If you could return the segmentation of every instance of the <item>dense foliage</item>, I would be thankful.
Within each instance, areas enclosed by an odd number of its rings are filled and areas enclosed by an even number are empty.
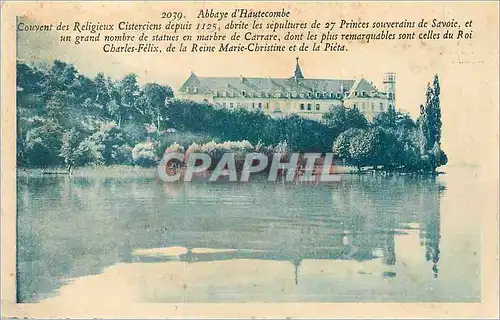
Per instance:
[[[266,145],[274,146],[283,141],[287,141],[291,151],[300,152],[314,151],[329,152],[333,141],[333,136],[330,128],[326,125],[317,121],[306,119],[297,115],[275,118],[264,114],[261,110],[251,111],[236,109],[215,108],[207,104],[201,104],[185,100],[175,100],[168,102],[166,112],[170,125],[185,131],[205,133],[218,137],[222,140],[246,140],[254,144],[260,142]]]
[[[334,108],[324,115],[322,121],[314,121],[295,115],[280,117],[272,117],[260,111],[230,110],[184,100],[176,100],[170,87],[152,83],[140,87],[135,74],[128,74],[118,82],[100,73],[92,79],[80,74],[73,65],[56,60],[50,67],[33,67],[21,62],[17,62],[17,160],[19,166],[32,167],[64,166],[69,169],[76,166],[121,164],[147,166],[155,165],[169,145],[186,151],[203,145],[213,153],[238,146],[246,150],[243,145],[265,150],[285,149],[289,152],[333,152],[338,158],[351,165],[380,167],[386,170],[421,171],[433,171],[448,161],[441,148],[441,132],[440,89],[437,75],[427,89],[426,102],[416,123],[408,115],[392,109],[378,115],[371,124],[357,109]],[[221,141],[241,141],[231,146]]]
[[[391,108],[386,112],[378,114],[375,118],[373,124],[367,125],[355,117],[347,118],[346,116],[350,111],[340,111],[341,116],[349,125],[343,128],[341,122],[332,128],[336,132],[341,132],[334,141],[332,150],[337,157],[360,168],[364,166],[380,166],[385,170],[415,171],[426,172],[435,172],[438,167],[447,163],[448,159],[441,147],[441,115],[439,98],[440,90],[438,77],[436,74],[432,85],[428,85],[425,106],[421,106],[421,113],[416,123],[406,114]],[[328,114],[324,116],[330,124],[335,117]]]
[[[17,62],[17,157],[18,165],[40,167],[65,165],[68,169],[74,166],[98,164],[108,165],[117,164],[150,164],[156,161],[156,150],[152,150],[151,146],[135,153],[132,151],[140,149],[141,145],[150,140],[159,140],[164,134],[161,126],[164,116],[164,102],[167,97],[174,97],[171,88],[152,83],[140,87],[134,74],[127,75],[119,81],[114,81],[100,73],[92,79],[78,73],[74,66],[56,60],[52,66],[36,68],[23,63]]]

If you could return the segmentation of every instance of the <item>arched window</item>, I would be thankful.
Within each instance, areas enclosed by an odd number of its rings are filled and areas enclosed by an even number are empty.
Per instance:
[[[304,105],[302,102],[300,105],[300,110],[304,110]]]
[[[241,93],[244,98],[246,95],[246,91],[242,91]]]
[[[310,103],[307,104],[307,109],[308,111],[312,110],[312,107]]]
[[[383,103],[381,101],[380,103],[380,110],[381,112],[384,111]]]
[[[320,109],[320,104],[316,104],[316,111],[319,111]]]

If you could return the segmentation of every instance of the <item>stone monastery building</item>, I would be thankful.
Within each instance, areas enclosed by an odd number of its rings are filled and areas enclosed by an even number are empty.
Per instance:
[[[177,95],[181,99],[210,103],[216,106],[230,109],[241,108],[252,110],[260,109],[265,113],[274,116],[280,116],[295,114],[312,119],[318,120],[334,106],[343,106],[347,108],[358,108],[370,122],[379,113],[395,106],[395,90],[396,78],[394,73],[384,73],[384,91],[380,91],[369,81],[363,78],[355,80],[333,79],[309,79],[304,77],[297,58],[295,72],[291,78],[269,78],[225,77],[198,77],[193,72],[181,87]]]

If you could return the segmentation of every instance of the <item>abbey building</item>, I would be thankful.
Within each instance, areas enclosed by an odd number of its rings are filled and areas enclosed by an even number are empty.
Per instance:
[[[386,73],[383,80],[384,90],[380,90],[371,82],[363,78],[355,80],[351,79],[311,79],[304,77],[297,58],[295,72],[291,78],[264,78],[232,77],[198,77],[193,72],[181,87],[177,95],[179,98],[209,103],[219,107],[232,109],[237,108],[242,108],[250,110],[260,110],[272,116],[281,116],[294,114],[313,119],[320,120],[323,114],[329,111],[332,107],[341,106],[348,108],[358,108],[370,122],[378,113],[386,111],[391,107],[395,107],[395,89],[396,79],[394,73]]]

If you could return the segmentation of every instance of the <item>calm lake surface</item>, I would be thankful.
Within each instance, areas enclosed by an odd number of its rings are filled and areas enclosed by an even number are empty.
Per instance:
[[[17,185],[18,253],[18,298],[20,302],[117,300],[123,302],[283,302],[414,301],[480,301],[481,223],[474,212],[480,208],[479,195],[485,191],[471,169],[455,169],[437,178],[400,176],[344,175],[341,181],[329,184],[282,184],[255,181],[251,183],[200,183],[166,184],[157,180],[153,169],[150,175],[91,173],[87,175],[59,176],[19,172]]]

